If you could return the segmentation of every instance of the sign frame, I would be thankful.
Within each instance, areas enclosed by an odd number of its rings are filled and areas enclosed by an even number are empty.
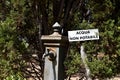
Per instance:
[[[68,36],[69,42],[80,41],[94,40],[98,40],[99,38],[99,33],[98,29],[87,29],[85,30],[78,30],[68,31]]]

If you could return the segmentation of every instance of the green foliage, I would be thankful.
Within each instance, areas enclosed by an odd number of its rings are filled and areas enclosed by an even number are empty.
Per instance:
[[[0,79],[3,80],[3,79],[8,80],[23,80],[22,76],[21,67],[24,63],[21,56],[22,54],[27,53],[32,50],[32,51],[41,53],[40,51],[41,47],[40,38],[41,34],[48,34],[51,30],[51,25],[56,21],[60,22],[63,26],[64,30],[65,31],[76,29],[87,29],[98,28],[100,33],[100,39],[97,41],[88,41],[84,42],[85,47],[86,49],[85,50],[91,62],[88,62],[93,77],[96,76],[100,78],[111,77],[118,73],[119,73],[120,68],[119,69],[120,63],[120,35],[119,37],[120,31],[120,12],[119,5],[120,1],[118,0],[87,0],[83,0],[79,2],[73,0],[63,3],[65,2],[61,2],[54,0],[55,1],[49,0],[42,0],[44,1],[36,0],[35,1],[29,0],[1,0],[0,3]],[[68,54],[65,62],[65,66],[67,69],[66,74],[70,75],[79,71],[81,66],[81,62],[79,53],[76,49],[75,45],[72,44],[69,54]],[[100,59],[96,56],[100,55],[97,53],[104,53],[105,55],[99,60]],[[90,14],[88,14],[87,10],[90,10]],[[62,5],[59,8],[58,5]],[[89,2],[84,2],[87,1]]]
[[[27,80],[25,79],[21,76],[19,75],[22,73],[18,74],[20,73],[16,74],[11,74],[11,75],[6,77],[4,80]]]
[[[91,72],[91,76],[94,78],[96,77],[102,80],[104,78],[108,78],[114,76],[119,73],[120,59],[120,35],[119,37],[120,31],[120,22],[119,15],[120,17],[118,6],[119,1],[103,0],[91,0],[93,1],[88,1],[87,6],[84,7],[88,9],[91,11],[91,15],[88,16],[93,17],[90,20],[83,16],[81,16],[82,13],[78,12],[75,14],[74,19],[75,22],[73,22],[74,26],[72,29],[78,29],[76,30],[97,28],[99,31],[99,33],[100,39],[96,41],[86,41],[84,42],[85,48],[85,52],[87,53],[88,59],[88,65],[90,68]],[[81,20],[81,17],[83,17],[83,20]],[[70,63],[72,64],[70,65],[75,65],[75,62],[74,64]],[[85,12],[83,13],[85,14],[87,13]],[[76,64],[78,64],[77,62]],[[78,63],[80,64],[82,63]],[[81,65],[77,65],[79,66]],[[74,52],[75,54],[75,51]]]
[[[19,56],[21,56],[20,52],[23,52],[19,50],[21,49],[17,49],[16,46],[24,45],[21,47],[25,49],[24,50],[27,48],[28,44],[24,41],[19,41],[19,40],[16,29],[16,21],[10,17],[7,17],[5,20],[0,22],[0,79],[3,80],[23,80],[21,73],[22,74],[20,67],[22,67],[24,64],[21,59],[23,59]],[[17,43],[18,42],[20,43]]]
[[[97,28],[99,29],[99,33],[100,39],[97,41],[86,41],[84,42],[85,48],[86,54],[87,52],[88,60],[89,60],[90,58],[90,62],[88,61],[88,64],[91,71],[91,74],[92,78],[96,78],[96,77],[100,79],[106,78],[114,76],[118,73],[119,73],[118,71],[120,68],[118,67],[120,63],[120,38],[119,34],[120,32],[119,27],[120,23],[119,25],[119,18],[117,23],[116,21],[115,23],[115,20],[109,19],[101,21],[99,20],[98,22],[94,21],[90,23],[89,23],[85,20],[82,21],[82,23],[80,23],[78,18],[75,18],[76,23],[74,27],[74,29],[86,29]],[[71,63],[71,65],[75,65],[75,63]],[[100,17],[102,16],[99,16],[100,15],[102,14],[98,14],[98,15],[99,18]],[[100,58],[99,60],[99,56],[100,54]],[[103,17],[104,19],[105,17],[105,16]],[[78,65],[79,67],[81,66],[79,65]],[[102,59],[101,57],[102,54]],[[78,16],[77,14],[76,16]],[[77,62],[76,64],[78,64]],[[79,64],[81,64],[80,62]],[[75,54],[75,51],[74,52]]]
[[[91,8],[92,13],[92,17],[93,17],[95,21],[104,20],[106,20],[109,16],[110,14],[111,16],[112,12],[115,8],[114,3],[110,0],[101,0],[99,1],[95,0],[91,0],[93,1],[89,1],[88,5],[89,3],[89,6],[90,10]]]
[[[105,21],[102,23],[96,26],[99,30],[99,34],[100,38],[98,41],[88,41],[84,42],[85,48],[87,49],[85,49],[88,56],[91,60],[88,64],[90,68],[91,72],[91,76],[94,77],[100,78],[101,79],[114,76],[115,75],[118,73],[119,67],[117,66],[120,66],[115,64],[120,64],[119,59],[120,58],[119,53],[120,46],[119,35],[118,35],[120,32],[118,29],[117,22],[115,25],[115,21],[110,19],[106,21]],[[89,24],[87,25],[92,25],[93,23]],[[87,26],[88,28],[90,27],[88,26]],[[85,23],[80,23],[83,24]]]
[[[78,51],[77,53],[74,47],[72,47],[68,50],[70,50],[68,55],[64,63],[65,65],[66,70],[67,68],[66,72],[68,76],[69,74],[69,76],[73,74],[78,72],[80,68],[80,64],[81,66],[80,62],[81,64],[80,55]]]
[[[90,68],[91,72],[91,76],[97,78],[102,79],[110,77],[115,75],[116,74],[115,69],[116,71],[116,67],[115,62],[114,62],[111,60],[110,60],[109,56],[105,56],[105,58],[104,56],[102,60],[99,60],[94,57],[92,58],[92,62],[88,62],[88,64]]]
[[[37,46],[36,48],[36,44],[38,47],[38,44],[37,44],[39,39],[38,34],[38,28],[36,18],[36,14],[39,15],[36,13],[34,13],[33,10],[36,10],[32,7],[37,5],[34,5],[34,1],[20,0],[3,0],[1,1],[0,2],[0,80],[24,80],[23,72],[23,68],[26,64],[24,63],[26,62],[24,58],[23,59],[23,55],[27,55],[25,54],[28,53],[28,49],[31,54],[30,44],[36,51],[38,48]],[[36,27],[37,25],[37,29]],[[37,40],[36,38],[37,36]]]

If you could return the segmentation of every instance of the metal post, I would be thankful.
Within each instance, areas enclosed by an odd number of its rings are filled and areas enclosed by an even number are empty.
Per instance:
[[[87,63],[86,59],[87,61],[87,55],[84,50],[84,46],[82,44],[80,48],[81,58],[85,67],[86,72],[86,76],[87,80],[92,80],[90,77],[90,70],[87,64]]]
[[[60,34],[59,33],[60,31],[59,30],[61,29],[60,25],[56,22],[53,26],[53,32],[54,30],[53,34],[49,35],[42,35],[41,39],[44,44],[45,49],[45,53],[44,53],[43,57],[45,61],[44,66],[44,80],[64,80],[64,67],[63,63],[65,56],[65,55],[67,51],[68,40],[67,37],[63,36]]]

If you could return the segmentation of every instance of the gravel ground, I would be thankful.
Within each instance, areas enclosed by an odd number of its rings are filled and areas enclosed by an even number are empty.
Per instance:
[[[106,80],[120,80],[120,76],[116,76],[116,77],[109,79],[103,79]],[[71,77],[71,79],[70,80],[81,80],[81,79],[79,79],[79,77]],[[82,79],[83,80],[87,80],[86,79]],[[100,79],[95,79],[98,80]]]

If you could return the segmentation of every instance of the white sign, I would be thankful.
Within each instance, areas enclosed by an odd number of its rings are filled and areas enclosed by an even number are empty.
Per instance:
[[[87,30],[78,30],[72,31],[68,31],[68,37],[70,42],[75,41],[80,41],[93,40],[98,40],[99,38],[99,33],[98,29],[89,29]]]

